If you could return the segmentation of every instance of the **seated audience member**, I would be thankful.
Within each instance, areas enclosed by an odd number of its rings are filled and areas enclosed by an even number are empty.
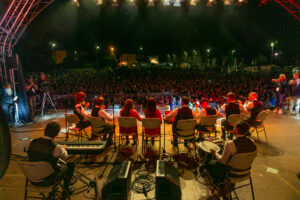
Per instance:
[[[203,99],[200,104],[203,109],[200,112],[197,117],[198,119],[199,117],[201,122],[201,118],[208,116],[212,116],[217,115],[218,117],[222,117],[223,116],[219,111],[214,108],[212,108],[209,104],[207,99]],[[200,132],[200,133],[203,132],[209,132],[209,131],[203,124],[199,123],[197,126],[197,130],[201,131]],[[201,136],[198,137],[204,138],[203,137],[202,133]]]
[[[236,97],[234,93],[233,92],[229,92],[227,95],[227,104],[224,104],[221,108],[221,109],[224,113],[225,111],[226,119],[221,122],[222,126],[222,139],[225,139],[225,130],[228,129],[233,129],[233,126],[232,126],[228,124],[227,125],[227,121],[230,115],[235,114],[240,114],[245,112],[244,108],[241,104],[236,101]],[[232,134],[228,137],[231,139],[232,139],[233,135]]]
[[[172,127],[173,137],[173,142],[172,142],[174,146],[178,146],[177,133],[176,135],[177,123],[180,120],[195,119],[195,115],[192,110],[188,107],[189,102],[189,98],[185,96],[184,96],[181,101],[182,108],[177,108],[167,115],[165,116],[166,120],[170,119],[174,117],[175,117],[175,121]],[[187,146],[189,141],[185,140],[184,143],[185,146]]]
[[[133,100],[129,99],[127,99],[123,108],[120,112],[120,116],[123,117],[133,117],[140,121],[142,121],[142,119],[139,114],[138,114],[136,110],[133,109]],[[120,127],[120,132],[127,133],[137,133],[137,128],[136,126],[128,128]],[[135,145],[136,143],[136,135],[133,135],[133,141],[134,141],[132,145]],[[126,145],[130,144],[129,143],[129,138],[130,137],[126,136]]]
[[[240,153],[248,153],[253,152],[257,150],[257,148],[253,140],[248,137],[247,136],[249,132],[250,127],[248,123],[245,121],[241,121],[236,124],[236,125],[234,129],[234,133],[236,137],[235,139],[227,141],[224,148],[222,155],[218,154],[215,150],[211,150],[211,158],[209,155],[205,163],[205,167],[213,179],[215,184],[218,184],[223,182],[225,178],[228,171],[227,165],[231,158],[233,156]]]
[[[149,98],[147,102],[147,105],[145,113],[145,117],[148,118],[159,118],[161,121],[162,123],[161,114],[160,110],[157,109],[157,104],[155,98]],[[145,128],[145,134],[150,135],[158,135],[160,131],[160,128],[153,129],[149,129]],[[152,146],[154,143],[154,139],[152,136],[151,140]],[[148,142],[148,138],[146,136],[146,142]]]
[[[250,117],[247,118],[247,122],[251,125],[255,123],[258,115],[262,110],[263,112],[264,106],[263,108],[263,103],[257,99],[258,97],[257,93],[255,92],[250,92],[248,98],[249,101],[246,101],[244,105],[244,109],[249,112],[251,112]]]
[[[85,128],[89,126],[90,126],[89,120],[89,116],[86,112],[84,108],[86,104],[86,103],[85,99],[86,95],[85,93],[80,91],[81,92],[76,93],[75,98],[76,105],[75,106],[74,110],[74,114],[78,116],[79,120],[80,120],[78,124],[75,125],[79,128]]]
[[[105,120],[109,121],[113,121],[113,117],[107,113],[105,112],[104,99],[103,97],[99,97],[96,101],[96,104],[94,108],[93,108],[91,113],[92,117],[98,117],[102,119],[105,122]],[[104,139],[105,141],[107,137],[107,133],[109,134],[108,143],[108,144],[112,144],[112,136],[114,132],[115,126],[107,123],[105,123],[104,129]],[[93,139],[97,136],[92,135],[92,139]]]
[[[74,164],[68,163],[67,165],[63,164],[58,164],[58,159],[66,160],[68,156],[66,149],[65,151],[65,146],[59,145],[54,142],[55,137],[59,134],[61,128],[59,124],[55,122],[51,122],[47,124],[44,132],[44,136],[39,138],[34,139],[27,144],[25,150],[28,154],[28,158],[30,162],[39,162],[41,161],[48,162],[53,168],[56,173],[44,178],[43,182],[32,182],[32,184],[37,186],[46,187],[54,184],[57,178],[64,179],[64,187],[67,191],[70,195],[74,190],[74,188],[68,188],[76,182],[72,180],[74,169]]]

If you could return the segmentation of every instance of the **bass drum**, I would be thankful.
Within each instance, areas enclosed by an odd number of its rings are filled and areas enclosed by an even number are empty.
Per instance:
[[[5,173],[7,169],[9,162],[11,150],[11,138],[9,129],[8,124],[5,118],[4,113],[1,106],[0,107],[0,180]]]

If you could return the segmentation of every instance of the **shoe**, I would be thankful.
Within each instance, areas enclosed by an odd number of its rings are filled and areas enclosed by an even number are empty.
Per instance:
[[[275,108],[273,112],[276,113],[278,113],[278,108]]]
[[[70,182],[70,186],[74,185],[78,180],[77,179],[73,177]]]
[[[283,112],[281,108],[278,113],[278,114],[282,114]]]
[[[126,145],[130,144],[129,143],[128,139],[125,144]]]
[[[178,142],[171,141],[171,143],[174,147],[178,147]]]
[[[136,145],[137,144],[135,140],[132,144],[132,146]]]
[[[107,146],[111,146],[113,143],[111,139],[110,138],[107,142]]]
[[[188,142],[186,141],[184,141],[184,146],[187,147],[188,147]]]
[[[154,140],[151,140],[151,144],[154,145]]]

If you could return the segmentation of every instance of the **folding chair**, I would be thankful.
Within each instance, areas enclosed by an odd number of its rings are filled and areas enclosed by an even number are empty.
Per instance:
[[[261,111],[258,115],[256,119],[256,121],[252,126],[251,124],[252,131],[250,131],[250,134],[251,136],[254,131],[256,131],[257,136],[259,142],[259,133],[263,131],[265,136],[266,142],[267,144],[268,142],[268,140],[267,139],[265,127],[263,121],[264,123],[264,120],[268,117],[271,112],[270,110],[264,110],[266,111]]]
[[[178,162],[179,160],[179,144],[185,143],[184,142],[180,142],[180,139],[191,140],[193,141],[195,148],[195,158],[196,156],[196,146],[195,135],[195,131],[196,125],[197,123],[195,119],[190,119],[186,120],[179,120],[177,121],[176,130],[174,131],[176,135],[178,141],[177,154]]]
[[[236,193],[236,189],[237,189],[250,185],[251,189],[252,199],[255,200],[255,199],[252,180],[251,176],[251,172],[250,172],[252,164],[257,155],[257,151],[253,151],[255,152],[237,154],[232,157],[228,164],[229,169],[229,173],[227,179],[231,184],[234,184],[233,191],[235,195],[235,198],[239,199]],[[236,187],[236,183],[239,183],[248,179],[249,179],[249,183]],[[232,196],[230,192],[230,196],[232,200]]]
[[[136,135],[136,149],[137,151],[138,141],[138,134],[137,123],[137,119],[132,117],[120,117],[118,118],[119,126],[119,149],[120,147],[120,141],[121,141],[123,136],[129,136],[127,137],[131,136]],[[121,131],[121,127],[124,128],[129,128],[136,127],[136,132],[126,133],[128,132],[123,132]]]
[[[216,126],[215,128],[216,121],[218,117],[218,115],[209,115],[204,117],[203,116],[200,120],[200,124],[204,126],[205,126],[205,127],[208,131],[209,132],[205,131],[198,131],[202,134],[203,133],[208,133],[210,138],[210,134],[214,132],[215,134],[215,138],[217,135]]]
[[[232,127],[232,129],[228,127],[228,125],[234,127],[237,123],[237,122],[242,121],[244,121],[245,115],[246,114],[233,114],[229,116],[227,120],[227,125],[225,128],[224,126],[221,128],[224,128],[227,134],[225,135],[230,135],[232,138],[233,134],[233,130],[234,130]]]
[[[47,200],[48,199],[55,199],[55,196],[60,186],[65,193],[67,197],[69,196],[67,190],[61,183],[62,180],[58,180],[58,179],[54,180],[53,184],[49,186],[45,187],[37,186],[31,183],[32,182],[38,183],[43,181],[45,177],[47,177],[51,175],[55,172],[53,168],[49,163],[45,162],[37,162],[19,161],[18,163],[20,167],[26,178],[24,199],[30,198],[43,199]],[[33,196],[28,196],[28,192],[33,192],[38,193],[42,196],[41,197]]]
[[[80,128],[76,127],[76,124],[80,122],[80,120],[77,115],[73,114],[69,114],[65,113],[64,115],[65,115],[66,134],[66,139],[68,139],[69,133],[70,130],[75,132],[75,136],[76,135],[78,136],[78,140],[79,142],[79,137],[82,142],[83,132],[84,132],[87,138],[89,138],[87,132],[86,134],[85,128]]]
[[[103,137],[105,133],[105,121],[102,119],[98,117],[89,117],[89,120],[91,124],[91,128],[92,132],[91,134],[93,135],[101,138],[101,136]]]
[[[144,154],[144,149],[145,141],[144,137],[155,138],[155,137],[159,137],[159,139],[153,141],[159,141],[159,154],[160,156],[161,148],[161,120],[158,118],[145,118],[143,119],[142,120],[142,128],[143,126],[142,135],[142,151]],[[159,128],[159,133],[155,135],[147,135],[145,132],[145,128],[150,129],[155,129]]]

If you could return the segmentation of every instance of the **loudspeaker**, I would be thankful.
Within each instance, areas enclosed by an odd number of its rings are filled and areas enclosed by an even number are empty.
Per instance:
[[[4,113],[1,106],[0,104],[0,180],[6,171],[9,163],[11,150],[11,138],[9,129],[8,124],[5,118]]]
[[[181,194],[180,179],[179,174],[176,168],[162,160],[158,160],[157,162],[156,169],[156,192],[155,190],[157,200],[181,200]]]
[[[105,200],[128,200],[130,199],[130,195],[131,175],[131,161],[125,161],[121,164],[117,165],[112,168],[102,189],[102,199]]]

